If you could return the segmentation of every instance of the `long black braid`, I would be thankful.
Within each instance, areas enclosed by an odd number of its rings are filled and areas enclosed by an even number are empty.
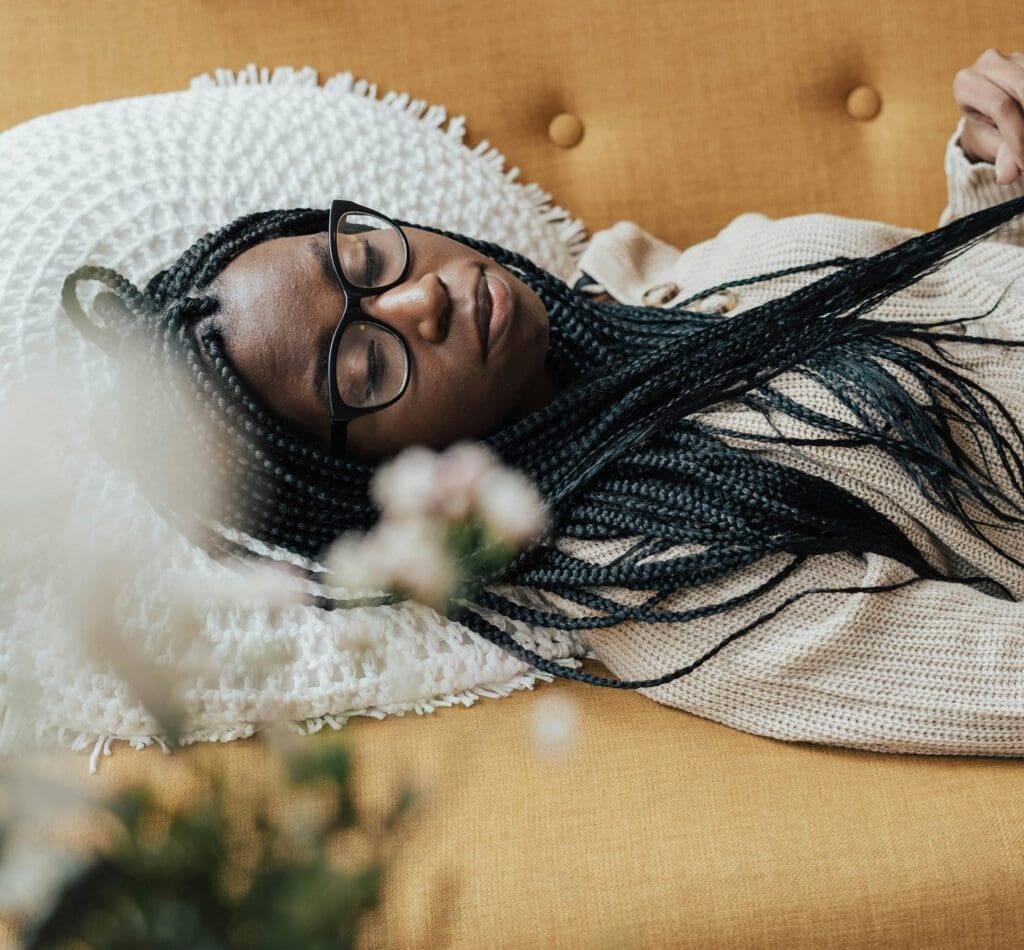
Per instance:
[[[995,395],[950,369],[942,341],[1024,346],[1024,341],[956,334],[935,328],[978,319],[987,313],[929,323],[865,318],[879,303],[941,267],[1024,210],[1022,197],[977,212],[869,257],[828,259],[711,287],[668,310],[593,301],[523,256],[494,243],[403,221],[470,246],[516,274],[540,296],[550,316],[549,363],[566,387],[550,404],[482,440],[535,481],[553,516],[550,538],[521,553],[494,581],[552,593],[589,610],[582,618],[525,606],[484,587],[456,618],[469,629],[543,671],[595,685],[629,688],[658,686],[691,672],[729,643],[806,594],[825,591],[880,592],[928,578],[1007,589],[988,577],[951,578],[935,568],[895,524],[864,501],[830,482],[722,441],[723,434],[790,443],[877,447],[900,464],[931,503],[954,515],[988,543],[962,506],[968,495],[1005,523],[1024,524],[1024,511],[955,443],[950,422],[962,422],[991,440],[1012,484],[1024,494],[1024,459],[996,426],[987,403],[1023,442],[1018,425]],[[263,240],[325,231],[328,211],[302,208],[250,213],[201,238],[141,291],[113,270],[87,264],[67,276],[62,293],[63,307],[82,332],[116,356],[122,340],[144,341],[147,355],[141,368],[151,389],[159,392],[160,366],[183,365],[188,391],[171,397],[199,407],[218,435],[196,434],[235,490],[208,522],[186,522],[157,498],[153,502],[193,540],[211,551],[251,557],[261,543],[284,548],[304,559],[309,577],[328,589],[318,558],[344,530],[368,530],[378,517],[368,493],[374,465],[332,455],[270,414],[239,378],[215,329],[196,335],[198,322],[221,306],[215,294],[202,292],[232,259]],[[747,603],[781,582],[810,557],[843,551],[881,553],[909,565],[918,576],[893,586],[810,588],[720,642],[688,666],[653,679],[620,681],[568,669],[527,649],[470,607],[557,630],[596,629],[631,620],[684,622]],[[672,592],[722,578],[780,550],[794,559],[761,586],[727,602],[672,613],[657,608]],[[730,398],[765,413],[772,408],[819,427],[825,435],[816,439],[758,436],[716,429],[692,415]],[[825,267],[837,269],[791,293],[728,317],[686,309],[687,303],[723,289]],[[772,388],[771,380],[788,370],[803,373],[830,389],[862,422],[858,427],[812,411]],[[618,539],[639,536],[645,539],[609,565],[591,564],[558,548],[557,538]],[[93,302],[100,323],[84,316],[75,284],[94,279],[110,288]],[[882,365],[883,359],[911,372],[931,401],[919,404]],[[624,605],[599,591],[610,587],[651,593],[639,606]],[[643,562],[680,544],[699,545],[696,553]],[[315,601],[326,610],[354,604],[324,594]],[[923,342],[940,360],[897,339]],[[151,465],[167,465],[156,439]]]

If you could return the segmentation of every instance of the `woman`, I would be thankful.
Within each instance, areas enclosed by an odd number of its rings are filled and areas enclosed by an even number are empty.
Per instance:
[[[184,363],[190,391],[220,435],[204,447],[239,488],[216,522],[313,558],[347,528],[368,528],[376,517],[367,490],[375,464],[413,442],[438,447],[479,437],[535,481],[554,515],[551,537],[518,557],[459,622],[543,670],[598,685],[641,689],[654,699],[757,734],[888,751],[1024,755],[1024,490],[1021,289],[1010,286],[1024,267],[1024,253],[1004,239],[1024,223],[1024,185],[1014,189],[996,197],[991,179],[952,195],[945,226],[929,234],[821,214],[771,221],[744,214],[712,240],[681,253],[626,222],[596,236],[580,264],[582,284],[592,276],[612,293],[601,302],[498,245],[400,221],[402,241],[344,201],[328,212],[305,209],[249,214],[200,239],[141,293],[118,274],[82,266],[65,281],[64,306],[81,330],[114,352],[122,337],[150,341],[147,378],[160,385],[159,366]],[[1008,183],[1024,164],[1024,120],[1011,90],[1024,88],[1024,56],[989,53],[958,76],[953,91],[965,114],[949,149],[997,179]],[[542,626],[580,631],[595,654],[621,681],[568,670],[525,649],[483,616],[496,614]],[[88,321],[77,304],[75,283],[90,278],[110,286],[94,304],[108,327]],[[658,283],[699,288],[643,307],[631,295]],[[749,267],[757,248],[788,265],[765,274]],[[202,536],[208,546],[238,550],[221,532]],[[982,194],[991,206],[955,209]],[[845,250],[820,261],[822,245]],[[724,307],[706,304],[726,288]]]

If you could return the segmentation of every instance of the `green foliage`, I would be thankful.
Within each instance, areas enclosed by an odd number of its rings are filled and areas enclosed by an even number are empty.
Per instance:
[[[457,568],[457,581],[445,608],[446,616],[456,619],[466,610],[461,601],[472,598],[482,587],[499,577],[518,552],[516,547],[502,540],[489,531],[486,522],[476,517],[461,522],[449,523],[445,530],[445,546]]]
[[[473,518],[447,526],[446,544],[470,581],[478,584],[503,570],[517,553],[517,548],[493,534],[488,528],[486,522],[478,518]]]
[[[231,810],[219,775],[207,773],[211,793],[192,806],[168,813],[148,788],[135,786],[100,805],[115,821],[118,833],[113,844],[71,871],[40,918],[28,921],[23,928],[23,945],[31,950],[64,946],[68,941],[102,950],[184,948],[195,950],[303,948],[307,950],[354,947],[361,917],[378,904],[385,866],[383,845],[420,793],[406,785],[379,829],[361,828],[349,785],[350,755],[347,748],[310,739],[311,750],[286,762],[286,782],[274,797],[292,804],[287,788],[330,794],[333,806],[325,821],[303,824],[270,818],[269,791],[253,807],[251,829],[240,835],[227,818]],[[363,866],[339,868],[330,863],[330,843],[335,831],[365,832],[373,855]]]

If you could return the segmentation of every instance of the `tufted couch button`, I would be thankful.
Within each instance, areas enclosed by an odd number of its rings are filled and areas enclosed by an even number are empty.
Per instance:
[[[563,148],[571,148],[578,144],[583,136],[584,128],[580,119],[575,115],[568,113],[560,113],[551,120],[548,127],[548,134],[551,141],[557,146]]]
[[[846,108],[849,115],[853,118],[860,120],[867,120],[872,119],[879,113],[881,102],[878,93],[868,85],[862,85],[855,88],[846,96]]]
[[[655,285],[647,289],[641,297],[643,305],[657,307],[663,306],[679,294],[682,288],[674,282],[667,282]]]

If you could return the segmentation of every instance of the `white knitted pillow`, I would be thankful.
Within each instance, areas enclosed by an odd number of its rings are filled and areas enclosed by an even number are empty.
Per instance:
[[[342,72],[318,87],[316,69],[279,67],[272,72],[250,65],[236,76],[227,69],[195,77],[184,91],[97,103],[34,118],[0,134],[0,366],[0,398],[7,402],[27,371],[60,355],[79,376],[64,383],[97,389],[113,382],[113,365],[73,329],[60,309],[60,287],[67,273],[86,263],[114,268],[141,287],[200,236],[245,213],[272,208],[327,208],[334,197],[348,197],[402,219],[465,233],[505,245],[567,280],[587,242],[582,222],[572,218],[535,184],[516,184],[517,168],[503,172],[505,159],[485,140],[471,150],[463,143],[464,117],[446,118],[446,109],[390,91],[378,100],[376,85]],[[280,712],[312,732],[328,723],[337,729],[352,715],[384,716],[502,695],[550,678],[424,607],[409,605],[328,612],[292,606],[277,619],[242,607],[217,616],[201,634],[224,662],[213,682],[197,682],[191,692],[183,741],[226,740],[249,735]],[[41,580],[15,562],[0,565],[0,671],[0,748],[29,729],[78,750],[93,744],[91,770],[117,737],[139,748],[162,740],[151,717],[116,675],[67,650],[51,633],[62,621]],[[225,569],[178,537],[138,500],[136,487],[98,462],[78,474],[79,506],[105,526],[131,516],[131,529],[171,543],[178,559],[118,600],[136,609],[158,595],[159,578],[179,568],[215,573]],[[235,659],[276,642],[291,659],[259,687],[243,689]],[[541,639],[518,623],[513,632],[527,646],[576,668],[585,651],[575,636]],[[40,707],[18,721],[16,669],[38,682]],[[375,632],[386,636],[372,661],[344,647]],[[166,631],[154,620],[137,634],[156,653]],[[79,298],[87,312],[100,284],[81,283]],[[8,559],[22,541],[8,538],[3,542]]]

